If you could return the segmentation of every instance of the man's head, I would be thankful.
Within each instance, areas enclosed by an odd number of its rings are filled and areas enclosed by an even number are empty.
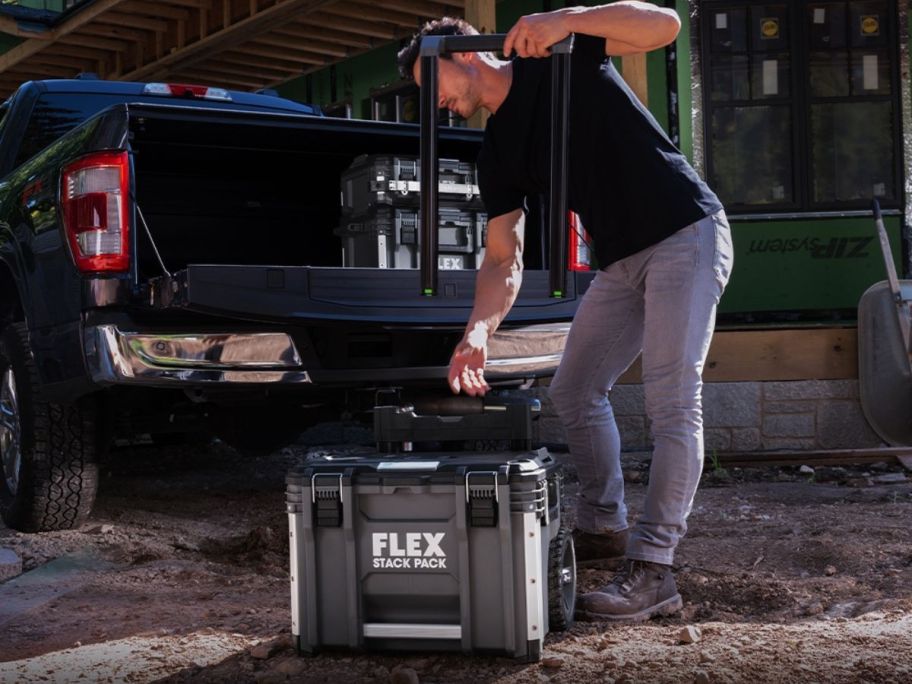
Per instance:
[[[462,18],[445,16],[440,19],[429,21],[413,36],[409,44],[399,51],[397,58],[398,66],[401,77],[408,80],[414,80],[414,71],[419,55],[421,39],[428,35],[446,36],[453,35],[477,35],[478,31]],[[451,55],[443,55],[443,59],[452,59]]]
[[[453,55],[442,55],[439,62],[438,79],[438,98],[440,108],[445,107],[465,118],[475,113],[482,105],[478,67],[481,62],[490,57],[487,53],[457,53]],[[462,18],[444,17],[427,23],[413,37],[409,44],[398,53],[397,59],[400,75],[405,79],[414,80],[420,85],[420,68],[419,55],[421,39],[428,35],[477,35],[478,31]]]

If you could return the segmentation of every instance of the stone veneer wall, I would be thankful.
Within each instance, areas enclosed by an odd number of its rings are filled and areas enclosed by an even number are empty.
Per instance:
[[[705,447],[707,451],[807,450],[869,448],[883,445],[882,441],[869,426],[862,412],[858,396],[858,383],[854,380],[830,381],[755,382],[707,383],[703,392]],[[610,397],[625,450],[639,450],[651,447],[648,420],[646,416],[642,385],[618,385],[611,392]],[[536,390],[542,401],[542,417],[540,421],[540,438],[546,442],[565,443],[564,431],[547,396],[547,388],[543,387]]]

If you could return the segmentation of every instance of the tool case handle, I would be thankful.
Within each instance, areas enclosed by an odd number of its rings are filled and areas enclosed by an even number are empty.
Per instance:
[[[549,288],[552,297],[561,298],[566,295],[567,200],[568,135],[570,62],[574,38],[573,34],[551,46],[552,60],[551,144],[549,222],[550,235]],[[483,34],[479,35],[423,36],[420,48],[420,159],[425,160],[436,160],[438,156],[438,65],[440,56],[460,52],[501,52],[506,34]],[[438,168],[436,163],[421,163],[421,226],[420,265],[421,295],[436,296],[438,288],[438,237],[437,233],[438,201]]]

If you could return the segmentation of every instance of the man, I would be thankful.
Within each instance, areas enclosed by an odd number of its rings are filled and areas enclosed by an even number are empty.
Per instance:
[[[732,255],[729,227],[721,204],[632,93],[606,57],[640,53],[662,47],[675,39],[681,25],[674,11],[643,2],[625,1],[591,8],[570,8],[522,17],[506,36],[503,53],[513,61],[500,61],[490,54],[458,53],[439,61],[439,104],[467,118],[483,107],[491,113],[478,163],[479,183],[489,218],[485,259],[478,273],[475,303],[465,334],[452,355],[448,378],[452,391],[482,396],[489,388],[484,378],[487,342],[514,303],[521,283],[525,197],[549,190],[550,93],[549,47],[571,33],[577,34],[572,58],[569,136],[568,202],[592,236],[599,269],[576,314],[550,395],[566,429],[571,456],[578,469],[581,491],[575,540],[579,559],[627,558],[610,586],[579,597],[580,616],[608,620],[637,620],[678,611],[682,604],[671,570],[674,550],[685,529],[703,463],[701,374],[714,326],[716,307],[730,274]],[[607,394],[615,382],[641,352],[646,409],[652,425],[654,451],[644,512],[632,530],[628,530],[620,464],[620,440]],[[418,46],[422,35],[478,33],[462,20],[446,18],[428,24],[398,56],[402,75],[419,79]]]

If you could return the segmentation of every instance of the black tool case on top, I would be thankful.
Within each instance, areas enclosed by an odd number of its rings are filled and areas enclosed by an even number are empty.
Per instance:
[[[384,155],[362,155],[356,159],[342,175],[341,184],[342,215],[349,217],[360,217],[371,213],[382,207],[399,207],[418,208],[420,192],[420,162],[417,157]],[[440,158],[438,162],[438,193],[442,200],[465,209],[481,209],[480,195],[475,174],[475,163]]]

